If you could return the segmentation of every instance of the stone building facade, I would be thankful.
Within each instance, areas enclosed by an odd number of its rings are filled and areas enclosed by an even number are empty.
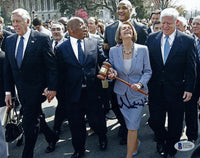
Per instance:
[[[37,17],[41,18],[44,23],[47,20],[56,20],[60,18],[61,16],[61,14],[59,10],[59,4],[57,3],[53,0],[15,0],[15,8],[13,9],[19,8],[23,8],[27,10],[30,14],[32,19],[35,17]]]

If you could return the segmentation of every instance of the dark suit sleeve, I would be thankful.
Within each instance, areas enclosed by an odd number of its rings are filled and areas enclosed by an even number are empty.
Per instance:
[[[44,48],[43,52],[45,63],[45,64],[47,71],[48,90],[56,90],[57,86],[57,68],[55,55],[53,54],[51,42],[49,37],[45,35],[43,45],[43,50]]]
[[[5,40],[8,36],[12,35],[12,33],[7,31],[3,30],[4,41],[3,39],[1,48],[5,53],[5,44],[6,46]],[[8,44],[9,46],[9,43]]]
[[[7,54],[8,50],[7,52],[8,45],[7,44],[5,51],[6,49],[4,64],[4,89],[6,92],[10,92],[13,91],[14,87],[14,83],[13,76],[10,63],[8,57],[8,52]],[[6,43],[9,43],[8,39],[7,41],[6,39]]]
[[[190,46],[188,47],[186,60],[186,64],[185,79],[185,91],[189,92],[193,92],[195,84],[196,73],[195,69],[196,67],[196,63],[195,48],[195,43],[194,39],[190,38],[188,42]]]
[[[137,33],[137,39],[136,43],[144,45],[147,39],[148,35],[146,26],[137,22],[133,21],[133,24]]]
[[[108,58],[107,57],[104,52],[102,48],[102,46],[98,41],[97,45],[98,49],[97,47],[98,53],[98,64],[101,65],[102,65],[103,61],[104,61]]]

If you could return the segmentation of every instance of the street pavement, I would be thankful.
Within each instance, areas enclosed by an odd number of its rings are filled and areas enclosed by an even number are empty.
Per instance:
[[[116,119],[107,119],[108,134],[107,132],[108,140],[108,146],[106,151],[100,151],[98,144],[98,138],[95,134],[87,136],[86,146],[86,150],[84,158],[126,158],[126,145],[119,145],[119,138],[117,134],[118,133],[119,125]],[[41,133],[38,137],[34,153],[34,158],[70,158],[74,151],[71,143],[71,136],[67,120],[64,124],[63,124],[59,142],[57,143],[56,148],[54,152],[48,154],[44,152],[48,145],[43,135]],[[140,146],[138,155],[135,156],[135,158],[160,158],[160,155],[156,151],[156,143],[153,139],[153,132],[149,127],[147,122],[149,117],[148,111],[148,107],[149,106],[145,105],[141,122],[140,128],[138,132],[138,136],[141,142],[141,146]],[[46,103],[48,102],[43,103],[43,110],[46,116],[46,120],[51,128],[53,127],[53,122],[55,110],[57,103],[56,98],[50,103]],[[16,146],[16,142],[9,144],[9,151],[10,155],[9,158],[20,158],[23,149],[23,145],[19,147]],[[191,154],[194,149],[190,151],[178,151],[175,158],[190,158]],[[186,139],[185,133],[184,131],[181,139]],[[110,111],[110,115],[112,115],[112,111]],[[196,143],[198,144],[199,139]],[[89,130],[89,127],[86,128]]]

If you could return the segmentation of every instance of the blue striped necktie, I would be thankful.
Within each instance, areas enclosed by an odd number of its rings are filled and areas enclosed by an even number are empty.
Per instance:
[[[21,67],[22,59],[23,59],[23,55],[24,41],[23,42],[24,37],[22,35],[20,38],[20,42],[19,42],[17,50],[16,59],[18,67],[19,69]]]
[[[169,40],[169,36],[166,36],[166,38],[164,48],[164,62],[165,64],[170,51],[170,46],[168,38]]]

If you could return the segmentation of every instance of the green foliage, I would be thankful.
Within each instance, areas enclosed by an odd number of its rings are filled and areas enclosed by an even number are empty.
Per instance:
[[[98,10],[103,8],[104,7],[110,10],[111,14],[111,15],[115,15],[116,18],[117,1],[115,0],[108,0],[110,1],[102,0],[72,0],[74,1],[68,0],[55,0],[55,1],[60,3],[60,10],[63,15],[70,16],[68,17],[74,16],[75,11],[80,9],[82,8],[87,11],[88,15],[91,16],[98,16]],[[144,0],[130,0],[133,5],[136,9],[136,14],[137,12],[136,18],[143,18],[147,17],[143,3]]]

